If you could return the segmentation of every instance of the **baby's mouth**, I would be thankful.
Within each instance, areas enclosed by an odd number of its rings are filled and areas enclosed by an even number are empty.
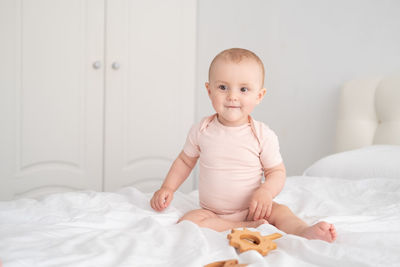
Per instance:
[[[226,108],[232,108],[233,109],[240,108],[240,106],[226,106]]]

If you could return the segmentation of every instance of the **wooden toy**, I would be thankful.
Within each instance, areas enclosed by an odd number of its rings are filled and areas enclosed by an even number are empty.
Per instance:
[[[244,267],[248,265],[246,264],[238,264],[238,260],[234,259],[230,260],[222,261],[220,261],[208,264],[203,267]]]
[[[276,249],[277,245],[272,240],[282,237],[282,235],[278,233],[270,234],[272,235],[263,236],[258,232],[254,232],[245,228],[242,230],[232,229],[231,233],[226,237],[230,240],[229,243],[232,246],[239,249],[240,253],[250,250],[254,250],[258,251],[261,255],[266,256],[270,250]]]

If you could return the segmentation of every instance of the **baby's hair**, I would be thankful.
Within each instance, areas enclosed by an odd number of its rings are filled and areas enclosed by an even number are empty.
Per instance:
[[[224,50],[215,56],[210,65],[209,70],[209,80],[210,78],[211,71],[215,63],[218,59],[222,59],[236,63],[240,62],[244,59],[251,59],[256,61],[259,65],[262,71],[262,86],[264,86],[264,81],[265,71],[264,66],[260,58],[253,52],[249,50],[241,48],[232,48]]]

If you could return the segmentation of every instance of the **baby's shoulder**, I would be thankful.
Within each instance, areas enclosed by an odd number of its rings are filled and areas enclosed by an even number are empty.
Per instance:
[[[216,114],[213,115],[204,117],[198,122],[193,126],[200,132],[204,131],[208,126],[214,119],[216,116]]]
[[[189,132],[190,132],[191,135],[196,135],[196,136],[205,130],[208,126],[210,122],[214,119],[215,115],[210,115],[212,116],[208,116],[204,117],[199,121],[193,124]]]
[[[253,133],[261,147],[263,147],[266,145],[273,143],[279,143],[278,138],[278,137],[272,129],[266,124],[260,121],[259,121],[252,119],[251,122],[251,126]]]
[[[261,137],[265,135],[268,135],[274,133],[274,132],[268,125],[263,122],[252,119],[251,124],[251,125],[253,129],[257,135],[257,136]]]

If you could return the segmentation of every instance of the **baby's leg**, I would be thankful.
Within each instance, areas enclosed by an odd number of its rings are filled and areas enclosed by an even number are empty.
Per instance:
[[[211,229],[222,232],[223,231],[235,228],[244,227],[250,227],[255,228],[264,223],[267,223],[267,221],[263,219],[255,221],[232,221],[223,219],[219,217],[211,211],[203,209],[199,209],[197,210],[193,210],[187,213],[181,218],[179,219],[178,223],[184,220],[188,220],[193,222],[202,227],[210,228]]]
[[[308,225],[294,214],[288,207],[274,202],[272,208],[271,215],[267,218],[269,223],[273,224],[275,226],[279,229],[289,234],[292,234],[304,237],[308,239],[318,239],[323,240],[329,242],[333,242],[336,238],[336,231],[334,226],[326,222],[320,222],[315,224],[311,226]]]

